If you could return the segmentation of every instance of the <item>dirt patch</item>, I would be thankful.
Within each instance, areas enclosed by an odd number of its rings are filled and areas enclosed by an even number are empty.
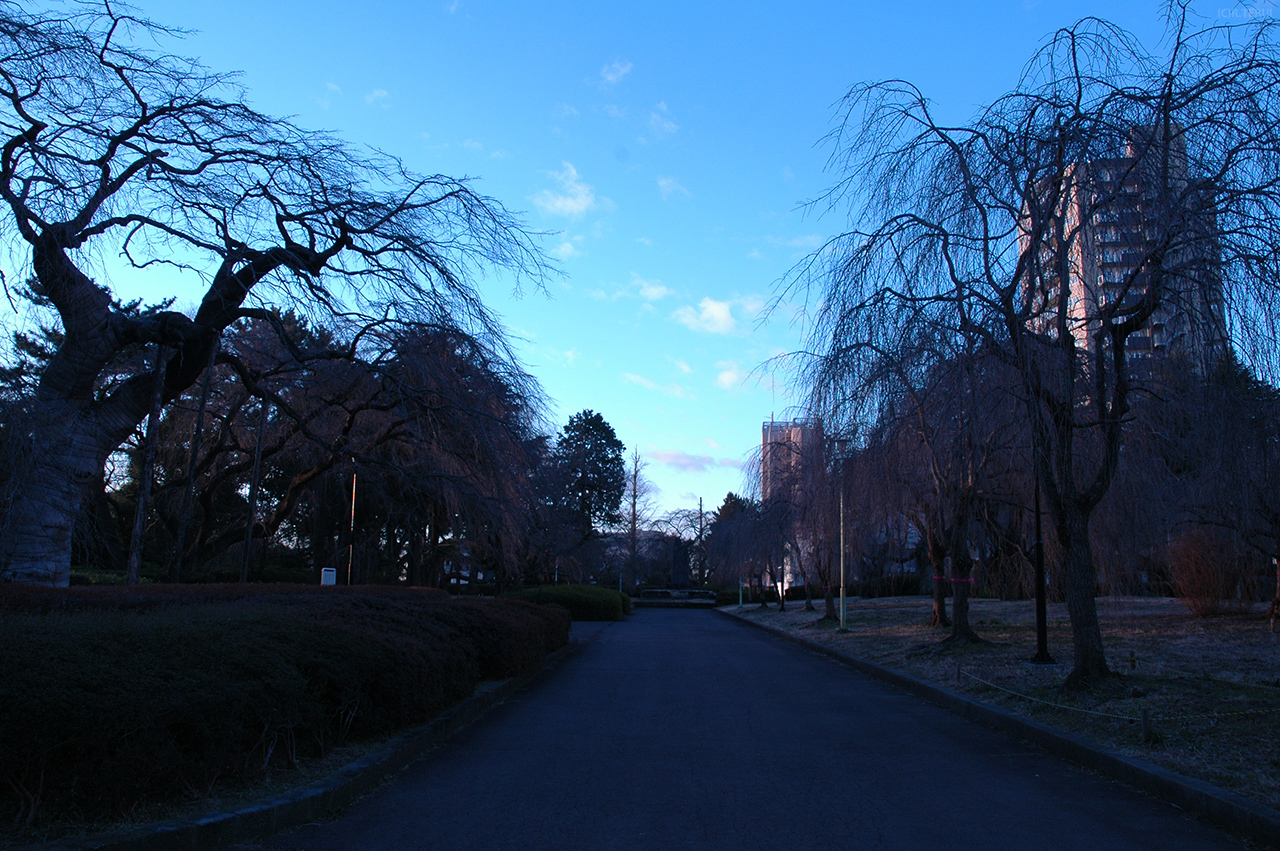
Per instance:
[[[1205,619],[1192,615],[1178,600],[1159,598],[1099,598],[1098,607],[1109,665],[1119,676],[1084,694],[1065,691],[1060,687],[1073,662],[1070,628],[1065,605],[1049,605],[1049,648],[1058,666],[1031,665],[1028,661],[1035,650],[1034,604],[1030,601],[971,600],[971,623],[986,643],[942,649],[937,646],[950,630],[925,627],[932,611],[929,598],[914,598],[852,599],[848,605],[848,633],[838,633],[837,624],[794,604],[785,613],[752,605],[723,607],[729,613],[774,626],[1086,737],[1106,747],[1206,781],[1273,808],[1280,808],[1280,737],[1274,733],[1280,721],[1280,635],[1271,633],[1263,604],[1241,613]],[[1151,739],[1144,742],[1140,720],[1144,709],[1150,721]]]

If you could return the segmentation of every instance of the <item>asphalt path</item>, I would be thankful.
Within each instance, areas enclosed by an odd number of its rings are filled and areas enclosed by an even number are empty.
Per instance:
[[[1243,845],[1171,807],[926,703],[819,656],[711,612],[642,608],[625,621],[597,630],[563,666],[331,821],[308,825],[245,848],[324,849],[591,849],[924,849],[1240,849]]]

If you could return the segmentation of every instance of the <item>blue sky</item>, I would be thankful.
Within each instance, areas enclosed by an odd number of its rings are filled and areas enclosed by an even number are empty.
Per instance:
[[[217,70],[239,71],[254,106],[398,155],[415,171],[477,177],[477,189],[523,214],[565,273],[542,294],[513,298],[509,279],[485,280],[481,289],[517,339],[523,362],[550,395],[556,424],[587,407],[602,413],[628,448],[640,449],[661,510],[718,505],[728,490],[742,490],[741,461],[759,441],[762,421],[794,414],[795,394],[758,368],[768,359],[800,347],[804,333],[787,308],[758,323],[774,284],[795,262],[841,228],[840,218],[803,207],[831,181],[821,140],[831,126],[834,103],[858,81],[896,77],[917,83],[948,119],[960,120],[1013,85],[1032,50],[1053,30],[1086,15],[1106,16],[1153,43],[1162,29],[1155,2],[862,3],[858,2],[620,2],[502,3],[483,0],[316,2],[136,0],[135,7],[156,21],[193,30],[179,50]],[[1216,18],[1219,6],[1205,3],[1200,14]]]

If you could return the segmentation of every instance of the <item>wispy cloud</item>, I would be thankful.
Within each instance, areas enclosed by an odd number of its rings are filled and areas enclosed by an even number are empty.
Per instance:
[[[766,236],[766,241],[771,244],[799,250],[806,252],[819,248],[823,243],[823,237],[819,234],[804,234],[787,237]]]
[[[680,385],[675,383],[663,385],[645,377],[634,373],[626,372],[621,375],[623,380],[647,389],[680,399],[687,399],[691,398],[687,390]]]
[[[589,292],[592,298],[602,301],[616,301],[624,299],[638,298],[648,303],[643,306],[649,310],[653,310],[651,303],[672,295],[673,291],[656,279],[652,280],[645,279],[633,272],[630,283],[623,285],[612,285],[610,289],[599,288]],[[575,242],[581,241],[582,237],[573,237]]]
[[[632,62],[620,59],[606,65],[600,70],[600,83],[602,87],[615,85],[631,72],[633,67]]]
[[[561,260],[566,260],[582,253],[571,240],[565,240],[560,243],[551,249],[550,253],[557,258]]]
[[[732,304],[728,301],[719,301],[705,296],[696,308],[684,305],[672,314],[675,319],[692,330],[715,334],[728,334],[736,330],[737,324],[732,312]]]
[[[563,117],[569,117],[576,116],[580,113],[576,108],[568,104],[559,104],[556,108],[556,115]]]
[[[687,197],[690,196],[690,192],[672,177],[658,177],[657,184],[664,200],[669,199],[672,195],[681,194]]]
[[[607,116],[613,119],[622,119],[626,117],[627,113],[625,109],[613,104],[606,104],[603,108],[603,110]]]
[[[667,296],[672,294],[672,291],[657,280],[647,280],[633,274],[632,279],[632,284],[636,287],[640,297],[646,301],[650,302],[659,300]]]
[[[731,389],[741,385],[746,375],[736,361],[721,361],[716,364],[717,370],[716,384],[723,389]]]
[[[340,87],[333,83],[326,83],[325,94],[315,98],[315,102],[323,109],[328,110],[331,106],[334,95],[341,95],[342,91]]]
[[[371,106],[376,106],[384,109],[388,107],[389,93],[386,89],[377,88],[364,95],[365,103]]]
[[[650,134],[653,139],[662,139],[675,133],[680,128],[671,117],[666,102],[659,102],[650,114],[649,123]]]
[[[575,219],[596,208],[597,201],[591,186],[581,181],[578,173],[572,164],[566,161],[562,171],[549,173],[559,183],[559,191],[544,189],[532,197],[533,204],[546,215],[562,216]]]
[[[649,456],[657,462],[681,471],[699,473],[720,467],[741,468],[741,462],[735,459],[725,458],[716,458],[710,455],[695,455],[681,451],[654,450]]]
[[[687,375],[692,373],[693,371],[692,367],[684,360],[671,358],[672,362],[680,372]]]

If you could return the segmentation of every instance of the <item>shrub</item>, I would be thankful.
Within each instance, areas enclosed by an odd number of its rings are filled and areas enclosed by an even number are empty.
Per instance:
[[[1178,595],[1191,612],[1202,617],[1247,609],[1254,596],[1253,579],[1248,569],[1248,560],[1239,552],[1231,535],[1223,530],[1199,527],[1182,534],[1170,545],[1169,556],[1171,578]]]
[[[736,604],[740,601],[739,590],[737,587],[730,589],[721,589],[716,592],[716,603],[717,607]],[[745,602],[749,600],[749,593],[744,589],[741,595],[741,599]]]
[[[0,588],[0,785],[16,793],[8,802],[10,819],[27,822],[71,812],[92,818],[117,816],[139,803],[205,792],[216,782],[250,780],[272,765],[290,766],[303,756],[318,755],[345,739],[382,734],[420,722],[472,692],[482,678],[510,676],[529,669],[568,639],[569,619],[562,611],[511,601],[453,601],[443,594],[408,589],[233,586],[56,589],[4,586]]]
[[[631,610],[631,600],[629,596],[615,590],[598,586],[561,584],[557,585],[546,585],[516,590],[506,595],[508,599],[524,600],[541,604],[561,606],[568,610],[575,621],[589,621],[622,620]]]

